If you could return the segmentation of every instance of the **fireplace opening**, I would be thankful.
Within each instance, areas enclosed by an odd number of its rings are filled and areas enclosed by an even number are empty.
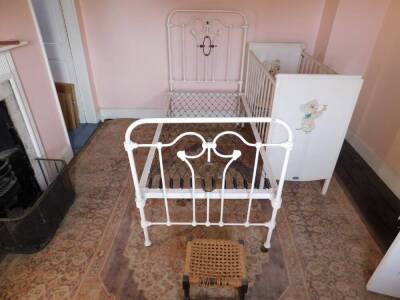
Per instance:
[[[0,101],[0,218],[5,217],[15,217],[28,207],[32,206],[37,198],[41,195],[42,191],[38,183],[29,158],[25,150],[24,146],[12,121],[6,105],[5,101]]]
[[[11,99],[7,97],[5,101],[0,101],[0,253],[33,253],[42,249],[51,241],[75,198],[75,193],[69,175],[69,170],[64,160],[57,159],[32,157],[29,144],[25,139],[30,137],[24,136],[23,125],[18,122],[18,117],[13,114],[13,102],[6,102]],[[40,169],[40,182],[38,182],[34,168]],[[15,125],[12,120],[16,120]]]
[[[27,101],[17,85],[13,85],[11,80],[0,81],[0,256],[4,253],[33,253],[41,250],[51,241],[75,199],[75,192],[69,174],[69,168],[64,160],[45,157],[40,145],[40,138],[35,133],[35,124],[31,122],[32,118]],[[6,67],[6,74],[14,78],[14,82],[18,82],[18,77],[8,69],[9,63],[4,63],[4,56],[0,55],[0,65]]]

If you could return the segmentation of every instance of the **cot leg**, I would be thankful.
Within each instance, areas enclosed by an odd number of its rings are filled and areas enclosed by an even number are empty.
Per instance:
[[[324,180],[324,182],[323,187],[321,193],[322,195],[326,195],[327,192],[332,178],[332,176],[328,178]]]
[[[190,286],[189,279],[187,275],[183,275],[182,284],[184,292],[184,300],[190,300]]]
[[[265,178],[266,178],[265,173],[265,165],[264,163],[263,168],[261,174],[259,185],[259,189],[263,189],[264,188]]]
[[[244,300],[248,289],[248,282],[247,280],[243,280],[242,283],[241,287],[239,289],[239,298],[240,300]]]

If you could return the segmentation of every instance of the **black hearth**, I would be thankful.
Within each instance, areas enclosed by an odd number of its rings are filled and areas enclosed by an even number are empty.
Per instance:
[[[34,163],[40,168],[42,177],[47,187],[44,191],[40,188],[27,153],[8,112],[5,101],[0,101],[0,250],[15,253],[29,253],[38,251],[47,245],[54,235],[75,198],[74,191],[69,176],[68,169],[64,161],[51,159],[36,159]],[[54,172],[56,176],[49,177]]]
[[[0,171],[0,198],[0,217],[7,217],[14,208],[25,208],[31,206],[42,192],[37,181],[29,159],[25,151],[24,146],[16,130],[8,112],[5,101],[0,101]]]
[[[18,192],[20,189],[18,182],[18,180],[15,175],[9,162],[9,159],[0,159],[0,212],[4,212],[7,217],[7,213],[11,208],[14,205],[18,202]]]

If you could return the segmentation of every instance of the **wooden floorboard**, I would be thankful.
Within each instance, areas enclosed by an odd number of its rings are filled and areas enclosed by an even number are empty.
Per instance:
[[[400,201],[396,196],[377,175],[373,170],[362,158],[346,140],[340,154],[336,168],[336,172],[352,197],[354,204],[359,210],[363,218],[366,222],[382,247],[387,249],[395,238],[399,231],[398,217],[400,216]]]

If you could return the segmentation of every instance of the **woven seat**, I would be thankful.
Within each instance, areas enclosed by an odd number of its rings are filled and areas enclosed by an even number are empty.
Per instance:
[[[248,287],[246,269],[246,264],[244,247],[242,241],[238,242],[229,240],[201,239],[197,239],[187,243],[186,254],[185,270],[183,278],[183,286],[185,294],[185,299],[190,299],[189,294],[189,289],[191,284],[199,284],[205,286],[216,286],[238,288],[240,299],[244,299]]]

